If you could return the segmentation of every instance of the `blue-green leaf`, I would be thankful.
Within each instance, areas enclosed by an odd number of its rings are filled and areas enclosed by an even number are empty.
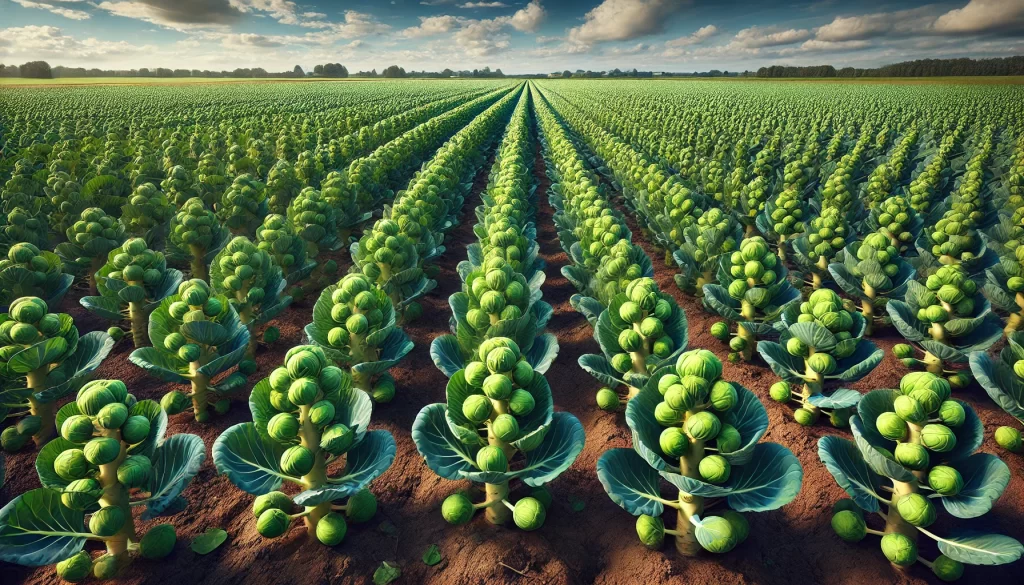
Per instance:
[[[217,439],[212,450],[214,463],[219,473],[226,475],[233,484],[247,493],[258,495],[277,490],[285,479],[298,483],[298,478],[289,477],[280,470],[280,458],[284,450],[281,445],[260,435],[253,423],[241,423],[228,428]]]
[[[72,556],[83,549],[87,538],[92,536],[85,528],[84,513],[62,505],[60,491],[40,488],[26,492],[10,502],[0,510],[0,560],[31,567],[51,565]]]
[[[856,503],[861,508],[869,512],[876,512],[880,510],[877,497],[881,484],[881,477],[868,466],[854,442],[834,436],[826,436],[819,439],[818,450],[819,457],[839,485]]]
[[[778,343],[769,341],[759,341],[757,344],[757,351],[777,375],[784,379],[792,382],[797,381],[802,382],[801,374],[804,370],[803,360],[791,355],[783,346]]]
[[[432,342],[430,348],[430,355],[435,365],[449,378],[457,372],[465,367],[465,361],[460,344],[455,336],[450,334],[447,334],[436,337]]]
[[[148,490],[150,494],[146,501],[146,510],[141,517],[146,520],[159,516],[172,504],[198,472],[206,456],[204,443],[198,436],[189,434],[177,434],[171,436],[158,447],[152,460],[153,468],[149,478]]]
[[[585,438],[583,427],[577,418],[566,412],[556,412],[540,445],[526,453],[526,463],[524,467],[516,471],[516,476],[528,485],[536,487],[554,480],[572,464],[584,447]]]
[[[956,496],[941,498],[943,505],[950,514],[959,518],[975,518],[988,513],[997,499],[1002,495],[1010,480],[1011,474],[1008,466],[996,456],[985,453],[978,453],[956,464],[955,468],[960,472],[964,482],[963,487]]]
[[[926,533],[936,539],[939,551],[950,558],[966,564],[981,565],[999,565],[1011,563],[1019,559],[1024,552],[1024,548],[1019,541],[1004,535],[979,533],[972,531],[963,531],[947,537],[937,537],[930,533]]]
[[[647,514],[653,516],[659,516],[664,510],[660,490],[660,477],[657,471],[633,450],[621,448],[607,450],[599,459],[597,465],[597,473],[602,485],[612,501],[633,515]]]
[[[348,497],[366,487],[389,468],[395,457],[397,447],[391,434],[382,429],[368,432],[363,440],[346,453],[346,466],[342,476],[329,478],[327,485],[317,488],[304,491],[294,497],[295,504],[306,506],[314,506],[324,502],[337,500]]]
[[[458,439],[452,431],[445,415],[447,408],[445,404],[430,404],[423,408],[417,416],[414,422],[411,435],[419,453],[423,456],[428,467],[443,478],[454,480],[463,478],[459,472],[475,470],[473,452]]]

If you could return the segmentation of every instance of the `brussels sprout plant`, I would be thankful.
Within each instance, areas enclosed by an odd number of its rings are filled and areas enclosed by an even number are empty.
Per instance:
[[[711,326],[711,333],[720,340],[729,341],[731,361],[752,361],[759,338],[774,337],[777,333],[774,325],[786,307],[799,301],[800,293],[788,282],[787,271],[762,237],[757,236],[742,240],[738,251],[722,258],[718,273],[718,284],[705,284],[703,303],[705,308],[735,324],[736,332],[733,337],[727,322],[717,322]]]
[[[801,404],[793,416],[802,425],[813,425],[823,411],[829,414],[831,423],[837,427],[845,427],[852,408],[860,398],[860,393],[847,389],[840,389],[825,395],[826,386],[836,382],[855,382],[870,373],[882,360],[885,353],[863,337],[867,323],[863,316],[844,309],[840,297],[830,289],[820,289],[811,294],[807,302],[790,305],[783,313],[780,325],[782,331],[779,343],[765,341],[758,344],[758,352],[783,381],[772,386],[770,393],[774,400],[785,403],[791,400]],[[794,395],[790,383],[802,384],[800,391]]]
[[[578,420],[567,412],[554,412],[551,390],[544,376],[533,369],[512,339],[497,337],[482,342],[477,356],[449,379],[446,390],[447,404],[430,404],[420,411],[413,425],[412,436],[419,452],[433,471],[445,479],[470,481],[484,484],[484,500],[475,504],[467,494],[460,492],[445,498],[441,508],[442,517],[451,524],[460,525],[470,522],[477,510],[484,509],[486,519],[493,524],[507,524],[510,520],[521,529],[529,531],[540,528],[546,518],[547,507],[546,492],[523,497],[513,504],[510,500],[510,482],[517,479],[530,488],[540,488],[557,477],[569,467],[584,448],[584,431]]]
[[[412,320],[422,312],[420,305],[414,301],[437,286],[436,282],[426,276],[422,268],[416,244],[408,235],[402,233],[398,222],[385,218],[377,221],[371,229],[366,231],[360,240],[352,244],[350,249],[352,258],[361,273],[367,277],[391,298],[393,307],[403,321],[407,322]]]
[[[349,522],[366,522],[374,516],[378,503],[367,487],[392,464],[396,453],[395,441],[386,430],[368,430],[373,403],[366,393],[353,389],[350,377],[341,369],[335,366],[319,347],[298,345],[287,352],[284,364],[254,386],[249,403],[253,421],[232,426],[220,435],[212,449],[215,468],[241,490],[256,496],[253,506],[257,532],[264,537],[272,539],[283,535],[295,520],[302,519],[309,536],[328,546],[338,545],[345,538]],[[279,491],[285,481],[299,486],[302,491],[291,497]]]
[[[99,296],[85,296],[79,302],[92,313],[116,323],[128,319],[135,347],[142,347],[149,344],[148,327],[149,315],[159,302],[176,291],[182,280],[182,274],[176,269],[168,268],[163,254],[149,249],[142,238],[132,238],[109,252],[106,263],[97,272]]]
[[[106,262],[110,251],[120,246],[126,238],[123,226],[114,218],[105,214],[101,208],[93,207],[82,211],[80,217],[66,232],[68,241],[57,245],[55,251],[63,260],[65,269],[73,269],[77,275],[86,275],[89,287],[89,294],[97,295],[97,285],[96,274]]]
[[[149,317],[149,336],[153,346],[137,348],[128,359],[162,381],[191,384],[189,396],[175,390],[168,393],[161,400],[161,405],[171,415],[182,412],[191,403],[195,419],[202,423],[209,419],[211,406],[219,413],[226,412],[230,405],[225,393],[244,385],[246,376],[255,370],[255,364],[248,360],[242,362],[249,343],[249,333],[226,296],[215,294],[204,281],[194,279],[180,283],[177,293],[164,299]],[[211,384],[211,379],[237,365],[240,370],[217,384]]]
[[[625,292],[612,298],[608,307],[600,315],[595,326],[594,337],[603,351],[601,355],[589,354],[581,355],[578,360],[581,367],[601,382],[615,388],[622,386],[628,387],[627,400],[635,397],[644,385],[647,378],[664,363],[670,363],[686,348],[688,340],[688,326],[685,314],[670,295],[661,292],[652,278],[638,278],[628,285]]]
[[[735,251],[742,238],[743,228],[733,217],[716,208],[711,208],[703,213],[697,220],[696,224],[682,229],[682,242],[671,255],[683,272],[675,277],[677,285],[685,292],[702,297],[704,284],[713,283],[722,257]]]
[[[151,183],[146,183],[137,187],[128,200],[127,204],[123,206],[120,221],[124,226],[126,233],[132,236],[143,238],[153,246],[157,248],[162,248],[167,235],[168,222],[175,212],[175,207],[160,190]]]
[[[1008,335],[1014,331],[1024,330],[1024,245],[1021,240],[1024,236],[1024,228],[1020,228],[1021,233],[999,246],[992,245],[998,252],[1000,259],[998,263],[986,270],[986,282],[982,289],[985,296],[997,310],[1007,314],[1004,332]]]
[[[1013,332],[1007,335],[1007,343],[1001,351],[998,359],[994,360],[984,351],[971,352],[969,359],[972,373],[994,402],[1009,414],[1024,424],[1024,332]],[[995,430],[994,438],[1000,446],[1012,452],[1024,452],[1024,444],[1020,430],[1006,425]]]
[[[241,235],[252,237],[264,218],[269,212],[264,185],[249,174],[243,174],[234,178],[232,184],[221,196],[216,208],[217,216],[233,235]]]
[[[961,388],[970,383],[970,377],[965,369],[969,352],[986,350],[1002,338],[1002,322],[992,311],[990,302],[981,295],[977,283],[969,278],[964,267],[959,265],[949,265],[941,268],[927,278],[924,285],[914,281],[908,283],[904,301],[893,300],[888,303],[887,309],[893,324],[904,338],[915,346],[901,344],[894,346],[893,352],[907,367],[924,369],[934,374],[947,376],[954,387]],[[915,350],[924,354],[920,359],[915,357]]]
[[[598,477],[612,501],[638,518],[636,526],[640,541],[653,550],[661,547],[666,535],[674,536],[676,549],[683,555],[695,555],[702,549],[716,553],[729,552],[748,537],[749,525],[743,513],[775,510],[793,501],[800,489],[804,473],[797,458],[785,447],[772,443],[758,443],[768,428],[767,412],[753,393],[739,385],[722,379],[722,363],[708,350],[690,350],[658,370],[626,408],[626,420],[633,434],[633,449],[611,449],[603,454],[597,464]],[[667,529],[661,515],[669,508],[676,510],[676,527]],[[677,497],[662,497],[662,479],[679,491]],[[720,514],[708,511],[720,506]]]
[[[56,434],[55,417],[56,402],[77,388],[96,369],[111,350],[114,341],[104,332],[92,332],[80,337],[71,316],[63,313],[48,313],[46,303],[36,297],[26,297],[15,300],[8,312],[0,315],[0,375],[6,382],[0,392],[0,418],[21,418],[16,425],[6,428],[0,436],[4,451],[17,451],[31,438],[40,447]]]
[[[82,386],[75,401],[67,403],[57,414],[61,436],[47,443],[37,456],[36,468],[42,488],[29,490],[0,509],[0,560],[30,566],[56,565],[57,576],[69,582],[83,581],[91,574],[100,580],[114,578],[131,562],[133,553],[148,559],[164,558],[173,551],[177,538],[172,524],[158,524],[139,538],[132,508],[143,506],[142,521],[177,512],[187,504],[181,493],[196,474],[205,458],[205,446],[196,435],[180,434],[165,438],[167,417],[158,404],[149,400],[137,401],[120,380],[97,380]],[[106,551],[96,558],[84,547],[90,540],[104,544]]]
[[[821,214],[810,221],[807,231],[793,241],[794,263],[800,268],[804,278],[814,290],[822,288],[824,279],[828,278],[828,265],[846,245],[848,240],[853,233],[848,223],[837,208],[824,208]]]
[[[222,226],[214,213],[207,208],[200,198],[191,198],[184,204],[171,220],[168,253],[169,259],[183,265],[189,265],[192,278],[204,280],[209,278],[208,266],[217,253],[226,245],[230,234],[228,230]]]
[[[257,247],[271,255],[275,264],[281,268],[284,277],[291,287],[289,291],[296,297],[295,291],[302,291],[297,286],[308,278],[317,265],[315,260],[308,258],[306,242],[297,234],[293,226],[284,215],[270,214],[264,220],[262,225],[257,231]]]
[[[1022,544],[1010,537],[970,529],[964,521],[988,514],[1010,481],[1010,469],[995,455],[975,452],[983,441],[983,425],[969,404],[950,398],[950,384],[944,379],[929,372],[914,372],[903,377],[899,389],[870,391],[858,404],[856,415],[850,420],[854,441],[832,436],[819,439],[819,457],[850,498],[839,501],[833,509],[832,527],[843,540],[856,543],[869,534],[880,536],[881,551],[897,569],[920,562],[945,581],[957,580],[967,565],[999,565],[1016,561],[1024,551]],[[940,554],[933,562],[920,556],[917,542],[920,534],[934,540]],[[942,537],[929,529],[939,516],[940,507],[957,520]],[[866,515],[877,514],[885,523],[881,530],[868,528]]]
[[[862,240],[849,245],[828,268],[829,273],[841,289],[850,297],[860,301],[860,314],[865,318],[865,335],[870,337],[877,325],[891,323],[885,310],[889,299],[904,297],[908,283],[916,276],[916,271],[912,265],[900,257],[898,250],[883,233],[875,232],[868,235]]]
[[[251,360],[255,354],[256,340],[256,329],[278,315],[291,303],[291,297],[283,294],[286,284],[282,276],[280,267],[274,264],[272,256],[252,243],[245,236],[237,236],[214,258],[211,269],[212,290],[217,294],[226,296],[236,312],[240,321],[249,330],[249,344],[246,356]]]
[[[72,284],[73,275],[63,273],[63,265],[60,258],[52,252],[41,250],[33,244],[19,243],[10,247],[6,259],[0,260],[0,309],[8,307],[14,300],[24,297],[37,297],[43,299],[50,308],[56,309]]]
[[[386,372],[411,351],[413,344],[396,322],[396,314],[390,298],[361,273],[346,275],[338,284],[325,288],[314,306],[313,321],[304,328],[310,342],[321,348],[330,359],[349,369],[353,386],[371,396],[378,402],[390,402],[395,393],[394,379]]]

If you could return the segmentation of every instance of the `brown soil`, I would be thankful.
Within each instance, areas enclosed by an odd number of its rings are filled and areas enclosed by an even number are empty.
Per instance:
[[[479,172],[462,221],[446,238],[447,253],[440,259],[439,287],[424,300],[424,318],[406,328],[416,347],[393,371],[399,389],[395,402],[375,408],[373,426],[393,433],[399,449],[393,467],[373,484],[381,509],[368,524],[350,526],[346,541],[334,550],[309,541],[300,524],[278,540],[268,541],[257,535],[250,508],[253,499],[216,474],[210,455],[196,479],[185,491],[190,506],[169,519],[178,529],[179,545],[165,562],[137,560],[118,581],[122,583],[203,583],[228,584],[323,583],[370,584],[374,571],[385,559],[402,567],[400,583],[450,585],[501,583],[608,585],[679,583],[702,585],[725,583],[773,584],[938,583],[921,565],[904,572],[895,571],[884,559],[873,536],[858,545],[840,542],[829,526],[831,504],[844,495],[817,457],[817,439],[828,434],[849,435],[824,424],[808,429],[793,422],[789,407],[769,401],[766,390],[776,379],[765,365],[725,365],[725,376],[755,391],[765,403],[772,424],[764,440],[781,443],[798,455],[806,474],[799,498],[779,511],[747,515],[751,525],[750,539],[728,555],[683,558],[670,548],[650,552],[636,539],[633,517],[610,501],[594,473],[597,459],[608,448],[630,446],[630,436],[622,415],[598,411],[592,398],[600,385],[578,367],[578,355],[599,351],[587,322],[567,302],[575,290],[559,273],[567,262],[552,225],[543,160],[538,147],[535,173],[539,186],[538,238],[542,257],[548,262],[544,297],[555,309],[548,329],[559,339],[560,355],[547,374],[557,407],[577,415],[587,433],[586,446],[572,467],[550,485],[555,499],[544,528],[530,533],[489,525],[480,515],[465,527],[448,526],[438,512],[443,498],[467,485],[441,479],[428,469],[416,451],[409,432],[416,414],[427,403],[443,401],[446,380],[429,359],[430,340],[448,330],[448,296],[461,287],[454,267],[465,258],[465,246],[474,241],[472,212],[486,183],[490,162]],[[1014,422],[975,387],[958,394],[977,410],[987,428],[984,450],[1004,456],[1014,475],[1006,494],[983,521],[994,530],[1024,538],[1024,488],[1019,478],[1024,472],[1022,457],[1001,452],[989,438],[996,427]],[[633,224],[634,237],[655,261],[657,282],[684,306],[690,323],[690,346],[710,349],[724,360],[728,349],[706,332],[713,318],[701,310],[698,302],[679,293],[672,280],[673,271]],[[259,350],[257,380],[279,364],[288,348],[302,342],[301,328],[309,321],[314,296],[277,318],[282,337],[275,346]],[[173,385],[156,382],[127,361],[131,343],[123,340],[100,368],[100,377],[123,379],[139,398],[158,398]],[[168,433],[198,433],[209,447],[226,427],[250,419],[244,392],[240,392],[228,414],[201,425],[186,415],[173,416]],[[35,453],[28,449],[7,459],[9,481],[0,491],[0,503],[39,484],[32,467]],[[896,386],[904,368],[887,352],[898,339],[890,332],[876,341],[887,351],[885,362],[855,387],[864,390]],[[3,583],[58,583],[52,568],[32,569],[2,564]],[[223,527],[231,536],[221,548],[204,557],[192,552],[186,543],[210,527]],[[1011,567],[968,567],[964,583],[1012,582]],[[65,303],[83,332],[107,327],[77,306],[78,292]],[[431,544],[438,545],[444,561],[428,568],[420,558]],[[337,255],[345,270],[348,254]],[[927,559],[935,556],[934,550],[924,549]]]

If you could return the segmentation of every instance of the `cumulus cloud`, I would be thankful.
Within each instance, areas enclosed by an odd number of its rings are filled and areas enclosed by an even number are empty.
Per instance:
[[[416,26],[407,28],[402,31],[402,35],[408,38],[420,38],[432,36],[449,32],[457,28],[466,21],[457,17],[448,15],[439,15],[441,16],[420,17],[420,24]]]
[[[716,26],[712,25],[706,25],[690,35],[667,41],[665,44],[669,47],[683,47],[698,44],[717,34],[718,30]]]
[[[22,27],[14,27],[0,30],[0,56],[11,56],[28,59],[51,58],[55,57],[66,58],[70,56],[81,61],[98,61],[129,54],[151,53],[156,48],[150,45],[139,46],[123,41],[105,41],[94,38],[78,39],[65,34],[59,27],[30,25]]]
[[[809,39],[811,35],[810,31],[805,29],[791,29],[783,30],[773,27],[759,27],[755,26],[738,31],[733,41],[738,45],[747,48],[761,48],[792,44]]]
[[[225,35],[221,42],[225,47],[232,48],[273,48],[285,46],[286,42],[282,39],[260,34],[243,33]]]
[[[497,1],[489,2],[484,1],[480,2],[467,2],[460,5],[460,8],[468,9],[479,8],[495,8],[508,7],[509,5],[503,2]]]
[[[584,45],[608,41],[624,41],[655,33],[661,32],[667,19],[682,7],[684,0],[604,0],[601,4],[586,13],[584,23],[569,30],[569,39],[572,43]]]
[[[231,24],[239,19],[242,13],[227,0],[135,0],[131,1],[102,1],[96,7],[118,16],[136,19],[171,28],[180,28],[184,25],[199,26],[214,26]]]
[[[546,13],[539,0],[532,0],[525,7],[515,12],[509,21],[510,26],[521,32],[535,32],[546,17]]]
[[[468,55],[472,57],[480,57],[492,55],[510,47],[510,36],[500,32],[506,24],[499,19],[472,21],[459,29],[453,37],[458,46]]]
[[[964,34],[998,32],[1024,32],[1024,0],[971,0],[962,8],[952,10],[940,16],[934,23],[935,30],[942,33],[959,34]]]
[[[90,13],[80,10],[71,9],[47,3],[42,3],[26,0],[11,0],[22,7],[45,10],[58,15],[74,20],[85,20],[90,18]]]

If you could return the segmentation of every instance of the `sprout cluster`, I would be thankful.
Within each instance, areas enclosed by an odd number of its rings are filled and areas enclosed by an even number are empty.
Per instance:
[[[151,183],[144,183],[136,188],[123,208],[120,221],[129,235],[143,238],[154,245],[162,244],[166,235],[166,226],[175,211],[174,205],[168,201],[166,196]]]
[[[217,216],[221,223],[230,230],[231,234],[252,237],[264,218],[269,213],[264,185],[249,174],[243,174],[234,178],[230,187],[221,195],[217,208]]]
[[[75,269],[79,274],[84,273],[89,281],[91,293],[96,293],[96,274],[106,261],[109,252],[123,243],[126,237],[124,226],[117,219],[106,214],[101,208],[91,207],[83,210],[80,216],[66,231],[67,243],[58,244],[56,251],[63,259],[65,267]]]
[[[670,235],[679,247],[673,256],[684,272],[676,277],[676,281],[682,290],[700,295],[703,294],[703,285],[714,281],[714,274],[720,262],[722,255],[731,253],[737,249],[741,236],[740,227],[734,217],[717,208],[710,208],[698,218],[696,224],[684,229],[674,228]]]
[[[919,561],[944,581],[958,580],[967,564],[997,565],[1016,561],[1024,550],[1018,541],[1004,536],[953,529],[952,533],[941,537],[932,532],[942,509],[957,519],[971,519],[988,513],[1009,481],[1009,468],[994,455],[973,453],[982,441],[983,426],[967,404],[950,398],[951,386],[944,378],[928,372],[914,372],[903,377],[897,390],[876,390],[864,396],[851,423],[857,443],[837,437],[823,437],[819,442],[819,456],[837,481],[853,499],[840,500],[833,509],[832,528],[844,541],[859,542],[869,534],[879,536],[882,553],[896,567],[909,567]],[[921,557],[917,541],[920,534],[936,540],[940,555],[933,562]],[[868,515],[875,512],[886,524],[880,531],[868,527]],[[970,495],[983,488],[984,496]]]
[[[845,246],[852,233],[851,228],[838,208],[830,207],[824,209],[821,214],[810,221],[807,231],[794,242],[795,259],[805,273],[809,273],[811,287],[816,290],[822,287],[823,279],[828,279],[828,265]]]
[[[909,368],[922,368],[935,374],[947,376],[953,387],[963,388],[972,380],[964,368],[970,352],[989,349],[1001,336],[1001,322],[991,310],[991,305],[980,293],[976,282],[970,279],[962,265],[948,265],[940,268],[927,278],[924,285],[914,281],[908,284],[904,301],[894,300],[889,302],[887,308],[894,325],[907,340],[915,345],[899,344],[893,347],[893,353]],[[915,357],[917,350],[924,354],[922,358]]]
[[[419,265],[419,256],[415,242],[410,236],[402,232],[399,223],[390,219],[379,219],[353,247],[353,259],[361,272],[372,282],[387,293],[396,309],[407,322],[419,316],[423,309],[414,300],[423,292],[421,283],[427,279]]]
[[[169,250],[173,252],[173,256],[190,264],[192,278],[208,279],[208,264],[212,259],[227,242],[228,232],[221,224],[216,215],[208,209],[200,198],[192,198],[185,202],[171,220]]]
[[[322,293],[314,307],[313,322],[306,327],[306,333],[311,342],[324,349],[329,357],[350,368],[354,386],[372,396],[375,401],[382,403],[390,402],[395,394],[395,381],[386,371],[395,364],[413,347],[406,336],[396,325],[396,315],[390,298],[362,274],[354,273],[346,276],[336,285],[329,287]]]
[[[180,283],[177,294],[166,297],[150,315],[149,335],[153,346],[136,349],[129,359],[152,375],[169,382],[191,383],[191,395],[186,395],[176,390],[167,393],[161,400],[161,406],[171,415],[181,413],[191,403],[196,420],[203,423],[209,419],[211,406],[219,414],[226,412],[231,403],[223,394],[244,384],[246,376],[255,370],[255,362],[242,359],[248,347],[249,334],[226,296],[216,294],[205,281],[194,279]],[[217,375],[234,367],[239,364],[239,372],[214,385],[210,381]]]
[[[884,308],[890,298],[903,298],[908,282],[917,274],[912,266],[900,257],[899,252],[890,239],[884,233],[874,232],[866,236],[862,241],[854,243],[829,266],[829,273],[844,292],[852,298],[861,301],[861,312],[866,322],[865,335],[871,335],[876,325],[890,323]]]
[[[14,300],[24,297],[40,297],[52,306],[56,306],[63,298],[71,284],[73,277],[63,272],[63,264],[58,256],[52,252],[41,250],[31,243],[17,243],[10,248],[5,259],[0,260],[0,307],[9,306]]]
[[[787,360],[780,362],[766,346],[761,353],[785,380],[774,385],[771,390],[772,399],[781,402],[796,400],[801,405],[794,413],[795,420],[803,425],[814,425],[823,409],[829,413],[832,424],[837,427],[846,427],[851,408],[856,402],[857,396],[847,400],[829,399],[821,395],[827,378],[838,378],[844,381],[853,381],[869,373],[881,360],[881,350],[865,353],[863,349],[874,347],[868,342],[861,339],[866,325],[863,317],[844,308],[841,298],[831,289],[818,289],[795,310],[791,310],[783,315],[783,324],[786,328],[780,340],[796,368],[786,367]],[[800,395],[794,398],[788,381],[794,378],[801,380],[803,385]],[[857,371],[851,373],[851,366]]]
[[[297,233],[307,243],[307,256],[315,259],[322,250],[333,250],[339,243],[337,236],[334,210],[330,202],[320,192],[310,187],[305,187],[291,202],[287,209],[287,217]]]
[[[253,388],[250,404],[254,422],[232,426],[219,437],[213,451],[216,468],[239,488],[256,496],[252,508],[257,530],[263,537],[271,539],[282,536],[296,520],[303,519],[309,536],[328,546],[336,546],[345,539],[349,522],[360,523],[370,520],[377,511],[377,500],[365,487],[390,466],[395,454],[394,441],[386,431],[367,431],[371,407],[366,394],[353,390],[350,375],[334,365],[319,347],[303,345],[289,349],[283,364]],[[305,490],[291,497],[279,490],[283,480],[297,484]],[[254,444],[268,457],[258,462],[247,457]],[[328,466],[341,461],[346,465],[329,470]]]
[[[82,305],[93,313],[116,323],[127,317],[130,323],[135,347],[142,347],[149,344],[148,325],[149,315],[159,302],[175,291],[181,281],[181,272],[168,268],[164,254],[150,249],[142,238],[132,238],[107,253],[106,262],[96,273],[99,296],[81,298]]]
[[[255,354],[256,328],[281,312],[290,304],[290,298],[282,295],[285,284],[280,267],[274,264],[272,255],[258,247],[242,235],[231,240],[214,259],[211,269],[211,282],[216,293],[226,296],[236,312],[241,323],[249,329],[250,335],[249,358]]]

